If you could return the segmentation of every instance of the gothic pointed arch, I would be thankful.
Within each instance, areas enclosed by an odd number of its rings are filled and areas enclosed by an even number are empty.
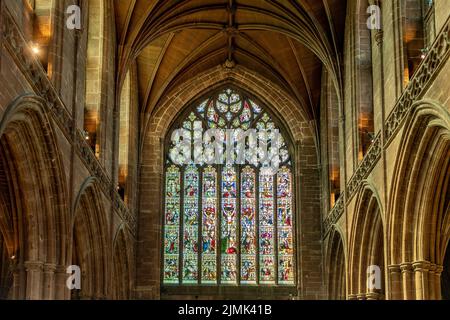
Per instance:
[[[304,188],[303,201],[298,198],[295,200],[305,205],[295,213],[299,220],[298,215],[313,216],[315,205],[319,206],[315,197],[311,200],[310,195],[315,194],[315,184],[318,180],[315,162],[317,158],[315,129],[306,119],[301,110],[288,93],[283,92],[281,88],[274,90],[267,86],[267,81],[260,75],[241,66],[237,66],[233,69],[225,69],[220,66],[214,68],[179,87],[164,99],[153,115],[146,120],[145,138],[142,143],[141,159],[140,210],[139,237],[144,240],[138,244],[137,255],[143,260],[137,262],[137,277],[138,293],[148,296],[153,293],[156,297],[160,294],[158,289],[149,289],[147,283],[157,283],[161,285],[162,279],[161,274],[162,256],[149,256],[149,247],[158,252],[162,249],[158,244],[162,243],[162,234],[161,217],[164,205],[161,201],[164,197],[164,191],[160,188],[164,185],[164,181],[158,172],[163,172],[164,142],[177,116],[201,97],[229,85],[249,93],[268,108],[273,116],[277,117],[286,129],[286,136],[293,141],[292,150],[295,153],[297,164],[304,164],[296,168],[293,177],[294,185],[299,186],[298,178],[301,173],[310,178],[300,187]],[[297,273],[297,277],[303,277],[305,286],[301,289],[306,291],[306,287],[312,286],[316,275],[320,277],[317,267],[322,257],[312,254],[310,262],[306,262],[306,269],[310,270],[314,276],[306,277],[306,273]],[[304,237],[306,247],[313,246],[320,238],[320,233],[311,233]],[[307,219],[301,228],[313,228],[312,224],[320,219]],[[146,261],[158,267],[150,270],[146,267]],[[152,221],[152,230],[141,233],[149,227]],[[161,230],[154,230],[158,224]]]
[[[331,231],[328,242],[326,257],[327,273],[328,277],[327,281],[328,289],[328,299],[333,300],[346,300],[347,292],[346,252],[345,247],[341,233],[335,226]]]
[[[77,197],[74,207],[74,214],[72,218],[72,239],[71,264],[79,266],[81,271],[81,281],[82,285],[81,290],[72,290],[72,299],[87,299],[100,300],[110,297],[111,256],[112,248],[108,245],[110,237],[108,220],[102,199],[102,194],[97,183],[95,178],[89,178],[84,183]]]
[[[447,109],[434,101],[424,100],[414,104],[406,122],[392,183],[392,191],[389,203],[392,214],[388,222],[390,236],[388,240],[389,263],[394,266],[399,266],[404,269],[406,275],[400,281],[392,278],[391,281],[395,283],[393,294],[393,298],[416,299],[441,299],[440,277],[446,247],[450,237],[448,227],[448,201],[450,166],[450,117]],[[411,277],[416,272],[416,278]]]
[[[385,299],[386,287],[384,279],[386,263],[385,265],[384,248],[385,238],[382,208],[380,202],[376,189],[370,184],[366,182],[362,186],[356,203],[356,207],[351,226],[349,250],[349,269],[350,282],[349,298],[363,300],[378,300]]]
[[[25,95],[16,99],[8,108],[0,125],[1,146],[0,151],[0,162],[2,177],[3,214],[7,216],[1,218],[1,231],[8,243],[9,254],[15,275],[33,273],[37,278],[29,277],[29,281],[14,283],[12,297],[19,298],[39,299],[44,298],[52,299],[56,297],[56,290],[57,284],[53,281],[45,284],[38,278],[38,274],[44,271],[52,273],[57,267],[65,265],[67,238],[68,232],[66,223],[68,218],[67,193],[63,168],[53,128],[44,107],[45,101],[33,95]],[[50,289],[44,292],[30,288],[42,288],[44,284]]]
[[[134,266],[133,262],[134,252],[134,248],[132,240],[127,230],[124,226],[121,226],[117,232],[115,238],[113,245],[113,250],[114,254],[113,258],[114,270],[114,299],[121,300],[131,299],[132,297],[131,293],[134,285],[134,272],[133,274]]]

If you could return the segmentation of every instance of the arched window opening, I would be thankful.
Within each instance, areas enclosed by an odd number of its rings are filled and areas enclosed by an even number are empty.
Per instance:
[[[138,95],[136,69],[134,65],[127,74],[121,91],[120,102],[119,135],[119,140],[118,151],[119,155],[118,162],[118,191],[122,198],[129,207],[133,209],[136,199],[134,190],[137,183],[137,170],[135,165],[137,157],[138,105]]]
[[[344,248],[341,236],[335,229],[332,234],[330,249],[330,255],[328,263],[329,273],[328,283],[329,293],[329,299],[334,300],[346,300],[346,280],[345,263],[345,259]]]
[[[434,39],[434,17],[432,13],[434,5],[432,0],[406,0],[401,2],[403,6],[403,29],[404,59],[405,63],[404,70],[404,86],[408,84],[421,62],[425,57],[428,50],[428,43],[431,43]],[[426,18],[428,13],[428,21]]]
[[[84,129],[86,133],[87,140],[97,157],[99,157],[100,151],[99,139],[100,116],[102,97],[103,68],[104,26],[104,1],[96,0],[88,0],[88,33],[87,52],[86,75],[86,96],[84,118]]]
[[[232,144],[236,148],[233,152],[221,154],[219,163],[208,162],[205,156],[208,152],[206,145],[197,144],[184,147],[185,154],[178,153],[173,141],[166,143],[165,198],[164,210],[162,279],[164,285],[282,285],[295,286],[294,223],[294,187],[290,153],[285,137],[275,135],[278,129],[271,115],[260,105],[239,90],[226,88],[197,103],[183,114],[172,131],[183,128],[183,139],[194,141],[203,137],[203,130],[217,129],[218,134],[214,138],[223,149]],[[258,152],[262,150],[262,144],[253,145],[252,138],[246,137],[244,156],[240,161],[236,150],[242,150],[232,137],[251,129],[255,129],[259,138],[268,138],[268,155],[278,148],[279,153],[270,160],[278,164],[278,171],[269,170],[267,161],[259,161]],[[199,156],[193,158],[185,153]],[[171,132],[168,139],[173,137]]]
[[[426,41],[425,41],[427,49],[430,48],[436,36],[435,14],[434,0],[423,0],[424,25],[425,27],[425,37]]]
[[[358,162],[363,159],[372,143],[374,136],[374,121],[373,98],[373,81],[372,58],[372,38],[371,31],[367,27],[367,9],[369,5],[368,1],[364,1],[360,4],[359,11],[359,15],[357,29],[357,42],[356,63],[358,79],[357,80],[357,87],[359,88],[357,92],[358,98],[357,109],[358,119]]]
[[[119,166],[118,170],[119,176],[118,182],[119,184],[118,188],[119,193],[124,200],[125,198],[125,192],[128,174],[129,141],[130,137],[130,114],[131,92],[131,79],[130,72],[128,72],[125,79],[121,93],[120,105],[120,109],[119,150]]]
[[[324,142],[322,152],[322,158],[328,162],[328,171],[325,177],[329,179],[323,182],[328,184],[328,193],[329,199],[324,207],[325,212],[329,212],[329,209],[333,208],[340,195],[340,160],[339,125],[339,101],[332,81],[326,72],[323,72],[322,79],[322,104],[321,108],[322,138]]]
[[[49,66],[49,49],[52,33],[52,21],[54,1],[52,0],[27,0],[25,10],[26,28],[25,33],[30,42],[30,46],[33,53],[41,63],[43,67],[50,75],[51,73],[51,66]]]

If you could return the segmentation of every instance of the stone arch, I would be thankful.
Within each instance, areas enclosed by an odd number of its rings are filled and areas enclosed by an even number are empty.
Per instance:
[[[450,237],[448,222],[448,203],[450,167],[450,116],[448,110],[434,101],[424,100],[414,104],[405,125],[395,166],[394,175],[392,179],[392,188],[391,197],[389,202],[390,218],[388,222],[389,234],[389,262],[392,266],[391,282],[394,289],[393,298],[416,299],[440,299],[440,276],[446,247]],[[402,267],[402,276],[398,275],[398,266]]]
[[[133,64],[127,74],[120,93],[120,105],[118,132],[118,168],[117,172],[118,190],[122,198],[129,208],[135,209],[137,200],[137,192],[136,188],[137,180],[137,166],[135,165],[138,155],[137,149],[138,145],[139,110],[138,87],[138,76],[137,65]]]
[[[349,299],[372,300],[384,299],[386,290],[384,275],[385,264],[384,249],[385,237],[382,206],[376,189],[369,182],[364,182],[357,199],[355,213],[352,220],[349,245],[349,258],[350,288]],[[368,271],[371,266],[376,267],[370,276]],[[369,287],[369,277],[373,280]]]
[[[326,259],[328,282],[328,299],[333,300],[345,300],[347,293],[347,286],[346,257],[347,255],[341,231],[337,227],[333,227],[328,239]]]
[[[55,298],[59,284],[54,275],[57,268],[66,265],[67,225],[68,210],[67,201],[67,193],[64,172],[51,122],[48,116],[42,99],[32,95],[24,95],[16,99],[7,109],[0,124],[0,163],[2,176],[3,212],[0,225],[1,231],[8,243],[8,247],[15,280],[12,297],[19,299],[50,299]],[[41,290],[45,286],[47,290]]]
[[[139,241],[137,251],[139,257],[137,266],[138,292],[145,292],[145,298],[158,298],[160,285],[161,245],[162,207],[163,191],[161,187],[163,183],[163,155],[164,149],[163,142],[174,120],[182,109],[208,92],[227,84],[231,84],[247,92],[251,92],[261,100],[274,115],[284,123],[289,136],[295,145],[295,167],[296,185],[300,185],[298,179],[300,175],[308,176],[308,183],[304,183],[296,198],[299,203],[297,212],[301,213],[310,224],[318,224],[313,226],[303,223],[302,228],[314,228],[319,231],[308,234],[315,238],[308,245],[320,243],[320,218],[314,219],[309,216],[319,212],[319,196],[315,197],[319,182],[319,177],[317,169],[318,154],[316,128],[308,121],[294,101],[284,90],[256,73],[239,65],[232,69],[227,69],[219,66],[199,75],[166,95],[152,115],[145,120],[141,150],[140,183],[140,196]],[[322,256],[320,252],[311,262],[311,268],[317,272],[317,279],[310,281],[316,284],[320,281],[321,271],[317,271],[317,264],[321,264]],[[299,277],[305,277],[308,282],[306,273],[298,272]]]
[[[324,188],[322,192],[324,193],[323,210],[325,216],[335,205],[341,194],[341,165],[341,145],[340,141],[343,141],[343,131],[340,125],[340,107],[336,91],[327,72],[322,71],[322,84],[320,117],[321,127],[321,161],[324,165],[323,166],[322,184]]]
[[[132,263],[134,255],[134,248],[128,232],[123,225],[122,225],[117,232],[115,237],[113,246],[114,282],[115,283],[114,298],[120,300],[131,299],[131,288],[133,288],[133,274],[132,270],[134,269]]]
[[[72,235],[73,241],[72,245],[71,258],[72,264],[80,266],[82,275],[81,290],[72,292],[72,299],[104,299],[109,296],[110,266],[110,248],[109,244],[110,238],[109,225],[106,211],[102,202],[102,194],[95,178],[88,178],[81,188],[74,206],[74,214],[72,218]]]

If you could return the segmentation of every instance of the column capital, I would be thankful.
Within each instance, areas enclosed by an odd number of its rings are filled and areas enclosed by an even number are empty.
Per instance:
[[[40,261],[25,261],[24,264],[26,271],[42,271],[44,263]]]
[[[387,266],[389,273],[401,273],[401,266],[398,264],[393,264],[395,265],[391,265]]]
[[[428,261],[417,261],[412,263],[415,272],[416,271],[426,271],[430,270],[431,263]]]
[[[366,300],[367,298],[367,294],[365,293],[360,293],[356,295],[358,300]]]
[[[56,264],[45,264],[44,263],[43,268],[44,273],[54,273],[56,270]]]
[[[412,263],[406,262],[400,264],[400,268],[402,273],[413,272],[414,270]]]
[[[381,300],[382,295],[378,293],[374,292],[370,292],[366,294],[367,300]]]
[[[440,275],[441,274],[443,270],[443,266],[441,265],[437,265],[436,263],[434,273],[438,275]]]
[[[58,273],[63,273],[65,274],[67,270],[67,267],[62,265],[56,265],[55,272]]]

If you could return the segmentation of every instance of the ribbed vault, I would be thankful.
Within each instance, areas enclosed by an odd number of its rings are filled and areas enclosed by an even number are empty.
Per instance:
[[[230,67],[239,64],[257,72],[286,90],[298,102],[298,106],[309,120],[317,120],[320,91],[320,75],[323,67],[329,70],[338,93],[341,87],[339,62],[342,50],[343,30],[346,7],[346,0],[301,0],[279,1],[233,0],[175,1],[115,0],[117,33],[119,44],[119,85],[121,84],[131,63],[137,61],[139,80],[139,95],[141,111],[152,114],[165,94],[186,81],[207,70],[218,65],[226,65]]]

